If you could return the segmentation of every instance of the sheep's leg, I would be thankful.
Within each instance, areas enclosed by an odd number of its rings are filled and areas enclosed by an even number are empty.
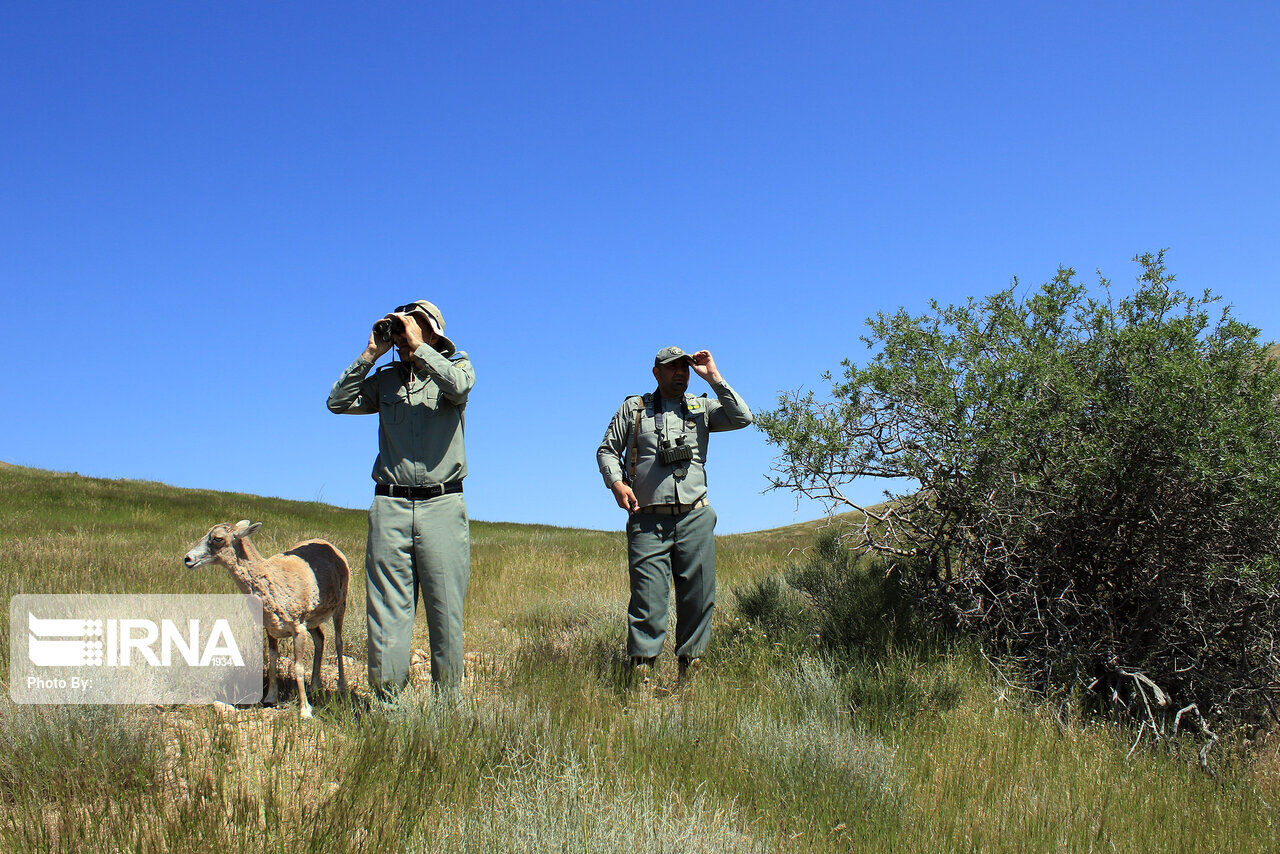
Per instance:
[[[278,649],[278,639],[268,633],[267,639],[268,643],[268,657],[267,692],[262,702],[266,705],[275,705],[278,700],[277,671]]]
[[[295,629],[293,639],[294,667],[295,679],[299,695],[300,717],[305,718],[312,718],[312,710],[307,695],[304,676],[303,664],[304,648],[303,644],[304,626],[299,626]]]
[[[321,671],[324,643],[324,636],[319,626],[313,626],[308,628],[313,641],[314,652],[309,689],[317,691],[322,687]]]
[[[338,677],[339,683],[338,688],[340,692],[347,692],[347,687],[345,677],[343,661],[343,649],[342,630],[344,615],[343,611],[339,610],[333,616],[333,621],[335,637],[335,648],[338,664]]]

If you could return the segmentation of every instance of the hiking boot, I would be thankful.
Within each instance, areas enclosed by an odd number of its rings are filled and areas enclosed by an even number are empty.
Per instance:
[[[699,657],[681,656],[678,660],[678,679],[677,681],[680,686],[687,686],[692,683],[696,674],[700,667],[701,661]]]

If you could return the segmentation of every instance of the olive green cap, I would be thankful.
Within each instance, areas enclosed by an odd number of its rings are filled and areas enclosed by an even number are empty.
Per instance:
[[[407,313],[424,316],[440,339],[437,343],[436,348],[441,354],[447,357],[452,355],[457,351],[453,341],[444,335],[445,322],[442,314],[437,306],[426,300],[417,300],[402,307]]]
[[[692,358],[687,353],[677,346],[668,346],[659,350],[655,357],[654,365],[663,364],[679,361],[692,362]]]

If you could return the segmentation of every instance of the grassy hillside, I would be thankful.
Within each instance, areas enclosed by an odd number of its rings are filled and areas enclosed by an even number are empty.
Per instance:
[[[783,569],[791,549],[810,545],[815,525],[724,537],[719,542],[720,608],[715,642],[695,691],[674,691],[674,662],[665,656],[653,695],[628,691],[620,649],[626,589],[623,536],[618,533],[474,522],[472,586],[466,610],[470,667],[459,706],[433,703],[418,666],[415,685],[393,706],[369,708],[361,679],[352,699],[321,691],[313,722],[299,721],[295,705],[230,712],[201,707],[20,707],[0,699],[0,850],[621,851],[1268,850],[1274,845],[1280,782],[1273,750],[1263,747],[1249,764],[1222,749],[1218,780],[1204,776],[1176,752],[1130,750],[1131,736],[1075,721],[1023,701],[972,654],[894,652],[835,668],[805,647],[781,642],[735,614],[730,590]],[[265,553],[314,535],[328,538],[346,552],[355,570],[348,624],[351,675],[362,672],[364,513],[320,505],[0,466],[0,590],[7,592],[233,592],[231,580],[219,571],[182,569],[180,556],[215,522],[249,518],[265,522],[256,540]],[[8,608],[3,608],[0,656],[8,660]],[[420,620],[414,647],[426,648],[425,625]]]
[[[89,478],[0,463],[0,540],[7,544],[0,558],[0,591],[7,597],[21,593],[237,593],[227,573],[208,567],[193,572],[181,566],[181,558],[213,524],[248,518],[265,523],[253,541],[265,555],[280,551],[305,538],[324,537],[344,551],[354,572],[348,613],[363,615],[366,512],[316,503],[172,487],[154,482]],[[503,523],[472,522],[472,580],[468,596],[468,648],[489,649],[506,633],[503,627],[532,607],[553,607],[585,595],[615,600],[626,597],[625,540],[623,533]],[[719,542],[719,579],[730,585],[767,573],[790,548],[808,545],[815,522],[771,532],[724,537]],[[356,619],[347,630],[357,633],[354,649],[364,648],[363,619]],[[3,610],[0,652],[8,662],[7,609]],[[417,646],[426,648],[426,621],[419,619]]]

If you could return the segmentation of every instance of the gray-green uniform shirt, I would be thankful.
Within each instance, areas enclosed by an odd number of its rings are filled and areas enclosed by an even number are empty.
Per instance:
[[[438,485],[462,479],[467,473],[463,436],[465,402],[475,380],[472,365],[464,351],[447,358],[424,342],[412,356],[412,377],[403,363],[388,365],[369,375],[372,364],[359,358],[341,374],[328,396],[328,408],[336,414],[379,414],[379,450],[371,476],[378,483],[408,486]]]
[[[689,419],[683,419],[680,401],[663,399],[654,392],[659,410],[656,416],[652,406],[646,407],[643,396],[628,397],[615,414],[597,451],[598,464],[606,486],[610,487],[619,480],[627,480],[637,411],[643,410],[639,425],[637,466],[634,482],[629,483],[641,507],[660,504],[691,504],[707,496],[705,468],[709,433],[740,429],[752,423],[753,417],[745,401],[726,383],[712,384],[716,400],[685,393]],[[686,436],[685,445],[691,444],[695,455],[689,462],[674,466],[659,463],[657,457],[658,441],[656,417],[664,417],[664,433],[670,441],[682,434]],[[681,467],[686,472],[682,475],[675,474]],[[696,436],[696,441],[690,443],[689,436]]]

